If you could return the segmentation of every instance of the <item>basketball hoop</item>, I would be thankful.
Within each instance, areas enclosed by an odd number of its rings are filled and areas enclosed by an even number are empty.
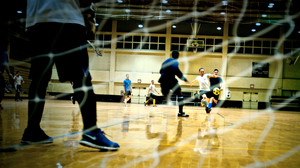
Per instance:
[[[196,53],[197,53],[197,49],[199,46],[199,44],[195,41],[193,41],[191,45],[193,48],[193,52]]]
[[[203,48],[204,46],[204,40],[200,40],[193,38],[191,38],[187,40],[187,49],[190,48],[192,48],[193,53],[197,53],[198,49],[199,48]]]

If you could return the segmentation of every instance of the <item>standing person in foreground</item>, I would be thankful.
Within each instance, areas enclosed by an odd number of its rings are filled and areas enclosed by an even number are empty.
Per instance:
[[[129,74],[126,74],[126,78],[123,82],[124,91],[123,89],[124,95],[124,102],[125,106],[127,106],[127,102],[131,99],[132,88],[131,84],[131,80],[129,78]]]
[[[10,1],[4,1],[6,2],[0,6],[0,11],[2,12],[0,18],[0,68],[0,109],[3,109],[2,104],[1,104],[4,97],[5,91],[5,85],[6,87],[4,76],[5,71],[7,72],[9,79],[10,82],[13,86],[13,76],[10,72],[9,67],[9,62],[8,57],[10,40],[13,33],[12,33],[13,26],[12,28],[10,23],[14,23],[12,21],[14,17],[13,13],[17,10],[14,10],[16,6],[17,5],[12,5],[16,2]],[[8,5],[4,5],[4,4],[6,4]]]
[[[9,80],[13,80],[13,77],[9,70],[8,61],[7,48],[8,44],[4,44],[0,44],[1,45],[0,48],[0,109],[3,109],[3,107],[1,103],[4,97],[5,90],[5,86],[4,71],[6,71],[8,75],[9,79]],[[0,39],[4,41],[7,40],[5,39]],[[1,34],[0,36],[2,36],[2,31]],[[7,42],[8,43],[8,40]]]
[[[145,107],[149,102],[151,99],[153,103],[153,107],[157,106],[155,104],[156,100],[156,96],[155,91],[158,95],[159,93],[156,89],[154,82],[154,80],[151,80],[151,83],[149,87],[148,88],[148,93],[149,99],[145,102],[144,103]]]
[[[16,74],[13,79],[14,79],[16,92],[15,97],[15,101],[19,101],[18,100],[22,101],[22,99],[20,95],[22,89],[22,85],[24,82],[23,77],[21,76],[19,71],[17,71]]]
[[[164,100],[168,101],[171,94],[172,94],[174,94],[178,96],[179,108],[178,117],[189,117],[189,115],[184,113],[183,110],[184,103],[183,102],[184,98],[181,89],[180,85],[178,84],[178,80],[174,77],[176,76],[187,83],[189,83],[187,79],[185,78],[179,68],[179,63],[177,60],[179,57],[179,52],[177,51],[173,51],[172,54],[172,58],[170,58],[164,61],[160,70],[161,78],[160,76],[159,82],[161,85],[161,89],[164,99]],[[172,91],[170,94],[170,90],[172,90]]]
[[[53,63],[55,63],[60,81],[73,81],[74,96],[80,107],[83,121],[83,135],[80,144],[86,146],[100,149],[115,150],[119,149],[119,145],[106,138],[103,131],[97,127],[96,98],[93,90],[89,68],[89,62],[87,50],[87,43],[86,30],[83,16],[80,9],[80,5],[78,0],[70,0],[66,1],[56,0],[27,0],[27,11],[26,26],[30,45],[31,63],[30,76],[32,80],[29,90],[28,117],[28,125],[24,132],[21,142],[25,144],[46,143],[52,143],[54,139],[50,137],[41,129],[40,124],[44,108],[46,89],[51,76]]]

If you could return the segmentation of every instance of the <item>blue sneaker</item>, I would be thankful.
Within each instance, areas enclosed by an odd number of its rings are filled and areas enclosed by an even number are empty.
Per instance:
[[[87,131],[82,135],[82,138],[80,142],[79,143],[84,146],[100,149],[111,150],[118,150],[120,148],[119,144],[116,143],[111,141],[105,137],[104,132],[99,129],[98,130],[100,131],[94,131],[98,133]]]

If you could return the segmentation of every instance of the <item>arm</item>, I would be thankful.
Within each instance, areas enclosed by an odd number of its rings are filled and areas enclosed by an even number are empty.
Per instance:
[[[218,76],[211,74],[207,74],[207,77],[210,78],[218,78]]]
[[[13,78],[13,76],[10,72],[8,64],[5,64],[5,69],[8,75],[12,80]]]
[[[158,94],[160,93],[155,89],[155,90],[157,93]]]
[[[125,81],[123,81],[123,91],[125,95]]]
[[[148,92],[147,95],[150,96],[151,84],[148,88]]]
[[[221,77],[220,80],[220,91],[223,91],[223,82]]]
[[[196,79],[194,80],[190,83],[190,87],[191,86],[198,81]]]
[[[178,61],[177,64],[174,65],[176,65],[174,71],[175,71],[175,75],[182,80],[189,84],[189,82],[183,75],[178,66]]]
[[[24,80],[22,76],[21,77],[21,84],[25,83],[24,82]]]

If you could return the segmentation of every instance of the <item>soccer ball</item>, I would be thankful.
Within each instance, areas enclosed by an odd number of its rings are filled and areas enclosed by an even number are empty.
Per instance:
[[[213,89],[213,94],[218,95],[220,94],[220,89],[216,87],[216,88]]]

